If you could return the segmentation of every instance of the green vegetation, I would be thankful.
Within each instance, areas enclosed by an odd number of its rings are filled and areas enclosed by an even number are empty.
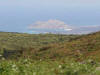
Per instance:
[[[99,75],[100,73],[98,74],[97,73],[95,69],[96,67],[96,65],[91,65],[91,63],[87,62],[83,64],[79,63],[80,62],[76,62],[70,61],[71,62],[65,61],[66,62],[52,61],[48,60],[44,61],[40,60],[41,61],[35,61],[24,59],[26,60],[19,60],[18,62],[14,61],[8,61],[10,62],[6,61],[2,61],[0,64],[0,75],[84,75],[82,74],[87,75],[91,75],[89,74],[93,75]]]
[[[70,35],[52,34],[38,34],[14,33],[4,32],[0,32],[0,75],[100,75],[100,63],[99,65],[100,59],[100,32],[84,35]],[[6,57],[8,58],[5,58]]]
[[[29,57],[36,58],[36,59],[40,57],[42,51],[43,52],[45,51],[43,50],[47,50],[51,47],[49,46],[53,44],[58,44],[58,43],[71,41],[72,39],[76,39],[80,36],[78,35],[67,35],[53,34],[28,34],[22,33],[24,34],[18,33],[3,32],[0,32],[0,53],[2,54],[4,53],[4,49],[7,50],[23,50],[23,52],[22,56],[25,57]]]
[[[14,49],[18,49],[18,50],[22,48],[22,47],[25,48],[29,48],[30,47],[35,48],[47,45],[48,44],[53,43],[66,42],[72,39],[74,39],[78,37],[80,35],[67,35],[53,34],[32,34],[20,33],[16,33],[4,32],[0,32],[0,50],[2,50],[4,48],[12,50]]]

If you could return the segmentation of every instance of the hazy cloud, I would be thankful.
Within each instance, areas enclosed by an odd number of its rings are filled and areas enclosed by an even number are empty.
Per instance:
[[[75,26],[71,26],[60,20],[49,20],[47,21],[38,21],[33,24],[29,25],[28,29],[29,29],[31,33],[50,33],[48,32],[52,33],[56,33],[67,34],[87,34],[93,32],[99,31],[100,29],[100,25],[89,25],[85,26],[87,25],[83,26],[78,26],[78,27],[74,25]]]
[[[27,28],[32,29],[53,29],[51,30],[55,29],[53,30],[57,29],[55,30],[61,30],[68,31],[73,30],[69,27],[70,26],[66,24],[62,21],[58,20],[49,20],[47,21],[38,21],[33,24],[29,25],[29,27]]]

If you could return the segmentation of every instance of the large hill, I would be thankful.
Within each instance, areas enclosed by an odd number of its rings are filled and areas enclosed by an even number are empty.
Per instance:
[[[81,60],[91,58],[91,59],[100,60],[100,32],[95,32],[97,33],[94,33],[82,36],[74,40],[68,41],[70,42],[65,42],[56,44],[52,44],[50,47],[52,48],[48,50],[50,51],[44,51],[45,53],[41,53],[43,54],[42,57],[44,55],[45,56],[46,52],[48,52],[48,53],[52,59],[53,56],[53,58],[56,57],[62,57],[60,58],[65,57],[75,58],[75,59],[80,61]],[[51,56],[50,54],[51,52]]]
[[[0,45],[1,53],[3,53],[4,48],[7,50],[23,50],[23,52],[22,56],[26,57],[27,59],[27,57],[35,59],[43,59],[47,58],[47,59],[68,58],[72,58],[78,61],[80,61],[84,59],[88,59],[88,58],[100,60],[100,32],[93,33],[85,35],[68,35],[52,34],[27,34],[15,33],[1,32],[0,35]]]
[[[87,58],[91,59],[98,60],[100,61],[100,32],[95,32],[97,33],[94,33],[86,35],[81,36],[74,39],[69,40],[71,41],[65,42],[67,41],[51,44],[50,44],[47,46],[43,46],[37,50],[38,51],[34,53],[38,56],[37,57],[42,59],[43,58],[48,58],[53,59],[60,58],[60,59],[68,57],[66,58],[73,58],[78,61],[84,60],[85,59],[89,59]]]
[[[31,48],[29,47],[34,48],[38,48],[42,46],[45,46],[49,44],[57,43],[66,41],[67,42],[72,39],[74,39],[80,36],[81,35],[67,35],[53,34],[32,34],[22,33],[8,32],[0,32],[0,50],[4,49],[4,48],[8,50],[20,50],[22,48]]]

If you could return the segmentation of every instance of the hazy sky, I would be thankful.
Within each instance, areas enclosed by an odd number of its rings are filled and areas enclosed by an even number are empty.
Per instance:
[[[100,25],[100,0],[0,0],[0,31],[10,31],[14,32],[12,31],[19,32],[28,32],[28,27],[32,24],[37,22],[40,21],[42,22],[47,21],[46,23],[50,20],[54,20],[55,22],[55,19],[60,21],[67,25],[75,27],[84,26],[89,26]]]

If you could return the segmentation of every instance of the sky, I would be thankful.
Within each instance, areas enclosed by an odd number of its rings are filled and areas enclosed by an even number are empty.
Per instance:
[[[90,27],[91,32],[93,28],[93,27],[97,27],[100,26],[100,0],[0,0],[0,31],[18,32],[29,32],[27,33],[41,31],[45,32],[52,31],[58,32],[56,31],[62,31],[67,32],[72,30],[75,29],[75,30],[83,27]]]

